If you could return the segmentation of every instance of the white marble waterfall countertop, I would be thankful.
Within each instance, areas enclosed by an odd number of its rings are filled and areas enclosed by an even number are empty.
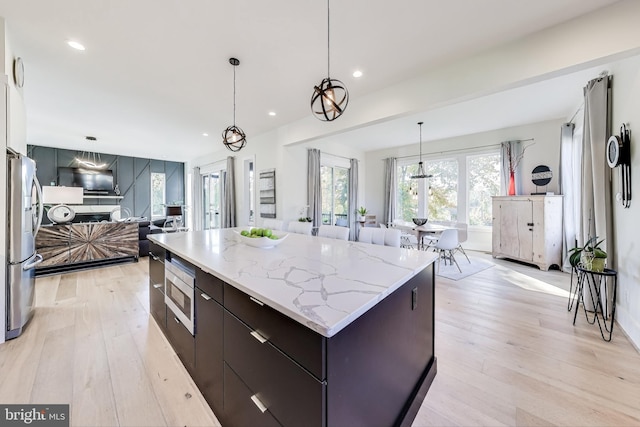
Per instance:
[[[211,230],[148,235],[150,239],[172,252],[224,281],[326,337],[333,336],[430,264],[437,258],[435,253],[288,233],[288,237],[276,247],[265,249],[251,247],[239,241],[239,235],[232,229]]]

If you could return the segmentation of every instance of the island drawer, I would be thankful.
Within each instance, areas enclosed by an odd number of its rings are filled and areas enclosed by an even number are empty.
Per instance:
[[[224,325],[224,360],[259,398],[262,403],[283,426],[322,426],[325,390],[325,385],[249,327],[225,310]]]
[[[224,388],[225,392],[224,401],[224,415],[221,420],[225,426],[236,427],[256,426],[265,427],[277,427],[281,426],[268,410],[264,412],[256,406],[253,399],[258,398],[251,391],[233,371],[227,364],[224,364]]]
[[[323,381],[326,377],[324,359],[326,348],[326,339],[316,332],[293,320],[263,303],[228,284],[225,284],[224,295],[224,306],[228,310],[275,346],[309,371],[319,379]]]
[[[155,284],[160,284],[164,285],[164,272],[165,250],[161,246],[157,245],[152,242],[149,242],[149,276],[151,281]]]
[[[164,283],[156,283],[150,279],[149,284],[150,308],[150,313],[164,332],[166,328],[166,308],[164,290]]]
[[[195,370],[195,348],[194,337],[173,313],[171,310],[167,310],[166,336],[186,368],[192,376]]]
[[[204,291],[207,295],[211,297],[216,301],[221,304],[223,303],[223,292],[224,282],[220,279],[210,274],[205,272],[198,267],[196,270],[196,279],[195,284],[200,290]]]

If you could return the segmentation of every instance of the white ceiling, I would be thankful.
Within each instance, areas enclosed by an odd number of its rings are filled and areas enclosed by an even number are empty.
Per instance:
[[[326,2],[322,0],[191,0],[184,2],[165,0],[120,0],[98,1],[74,0],[0,0],[0,16],[4,17],[14,52],[24,60],[28,142],[32,144],[185,161],[214,151],[221,143],[220,133],[233,122],[233,68],[227,60],[233,56],[241,60],[237,73],[237,123],[250,138],[310,115],[309,102],[313,86],[327,75]],[[503,0],[334,0],[331,4],[331,76],[345,81],[352,99],[420,75],[434,67],[516,39],[615,2],[611,0],[547,0],[525,1]],[[564,117],[579,103],[582,85],[601,70],[593,69],[478,99],[352,131],[355,141],[368,141],[360,148],[370,150],[417,141],[415,122],[424,120],[423,139],[435,139]],[[66,40],[77,40],[87,47],[83,53],[67,47]],[[361,69],[365,76],[355,80],[351,72]],[[87,145],[86,135],[96,136],[98,141]],[[266,114],[275,110],[275,118]]]

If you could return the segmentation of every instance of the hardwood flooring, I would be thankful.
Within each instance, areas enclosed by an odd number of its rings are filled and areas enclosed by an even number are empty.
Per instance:
[[[542,272],[536,268],[500,260],[493,260],[497,265],[458,282],[436,277],[436,354],[438,358],[438,372],[413,426],[537,425],[580,426],[640,425],[640,355],[616,324],[611,343],[603,342],[596,326],[588,324],[579,314],[576,326],[572,325],[573,316],[566,308],[569,276],[556,271]],[[148,313],[148,264],[146,258],[137,263],[39,278],[36,283],[37,308],[35,316],[23,335],[0,346],[0,403],[71,403],[71,425],[78,426],[218,426],[218,422],[168,343]]]

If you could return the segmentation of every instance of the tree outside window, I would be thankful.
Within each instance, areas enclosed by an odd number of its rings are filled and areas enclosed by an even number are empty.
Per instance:
[[[343,224],[347,224],[349,209],[348,203],[349,179],[349,169],[335,166],[321,166],[321,183],[322,205],[322,224],[335,225],[340,219]]]
[[[500,153],[493,153],[467,157],[468,173],[468,222],[470,226],[492,226],[492,196],[496,196],[500,194]]]
[[[457,207],[458,205],[458,161],[450,159],[435,160],[427,161],[425,163],[427,173],[434,176],[428,180],[429,188],[428,194],[428,217],[430,221],[456,221],[458,217]]]
[[[166,205],[165,196],[166,192],[165,191],[166,186],[165,181],[165,173],[157,173],[151,172],[151,212],[152,218],[159,218],[165,216],[165,203]]]

